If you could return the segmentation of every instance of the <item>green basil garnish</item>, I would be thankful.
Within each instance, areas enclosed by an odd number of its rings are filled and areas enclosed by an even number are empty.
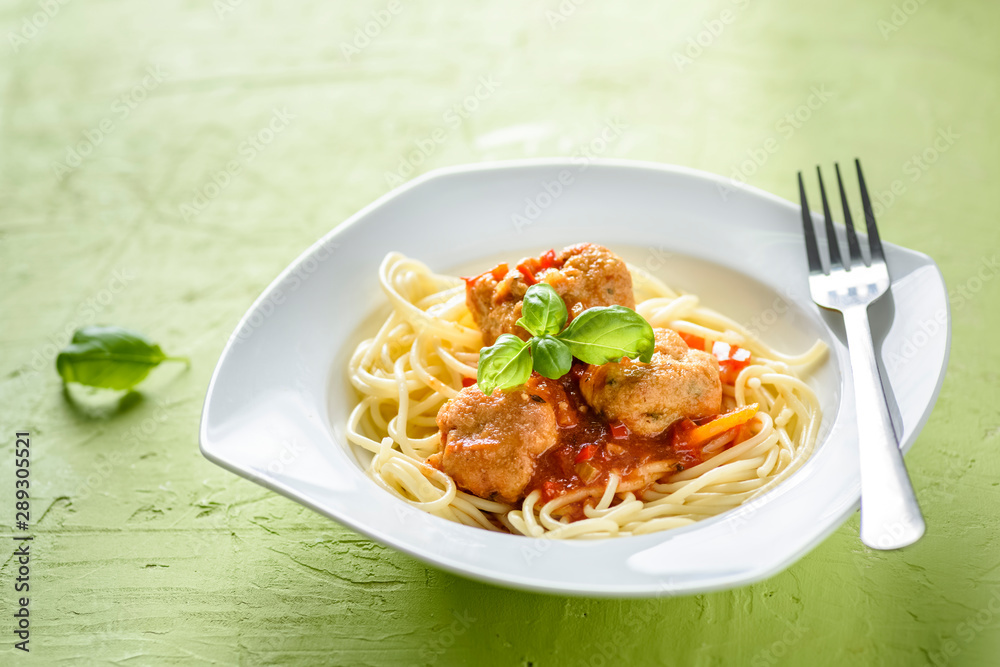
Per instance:
[[[569,317],[565,303],[552,286],[546,283],[538,283],[530,287],[525,294],[522,304],[522,316],[516,323],[534,336],[542,336],[560,333]]]
[[[573,356],[587,363],[597,365],[618,361],[623,357],[636,358],[647,363],[651,360],[655,345],[654,335],[651,325],[641,316],[633,310],[619,305],[587,309],[574,319],[566,329],[559,335],[559,339],[567,345]]]
[[[534,337],[530,341],[534,370],[545,377],[552,379],[557,379],[568,373],[572,365],[572,355],[569,348],[559,339],[549,335]]]
[[[56,361],[57,370],[65,383],[73,382],[89,386],[117,390],[130,389],[144,379],[150,371],[164,361],[181,361],[189,364],[187,358],[167,356],[160,347],[139,333],[119,327],[109,326],[87,326],[75,331],[70,343],[58,355]]]
[[[530,376],[532,369],[532,360],[530,354],[530,345],[512,334],[502,334],[492,346],[481,350],[477,373],[477,383],[482,392],[489,397],[497,387],[504,389],[524,384]]]
[[[645,319],[633,310],[623,306],[595,307],[585,310],[563,329],[568,317],[566,305],[551,285],[540,283],[528,288],[522,303],[522,316],[516,323],[534,336],[527,342],[510,334],[502,334],[493,345],[481,350],[476,381],[484,394],[489,395],[497,388],[508,389],[524,384],[533,370],[548,378],[557,379],[569,372],[574,356],[585,363],[597,365],[619,361],[625,357],[649,363],[655,347],[653,329]]]

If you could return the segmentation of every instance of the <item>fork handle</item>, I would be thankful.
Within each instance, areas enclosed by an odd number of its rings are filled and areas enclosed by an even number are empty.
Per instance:
[[[861,539],[869,548],[885,550],[901,548],[917,541],[925,532],[925,524],[903,461],[891,420],[876,361],[867,307],[860,305],[843,311],[856,397],[859,432],[861,483]]]

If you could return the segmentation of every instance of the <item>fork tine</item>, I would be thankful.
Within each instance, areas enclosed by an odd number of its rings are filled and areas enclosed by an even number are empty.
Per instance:
[[[801,170],[798,174],[798,182],[800,194],[801,211],[808,263],[810,272],[822,272],[822,266],[820,261],[816,239],[814,226],[805,192]]]
[[[825,221],[825,227],[827,236],[830,258],[831,270],[843,266],[838,239],[835,231],[822,177],[820,167],[817,165],[817,175],[819,182]]]
[[[858,240],[846,195],[839,168],[839,164],[835,162],[835,168],[838,185],[840,193],[846,228],[850,259],[852,265],[863,264],[863,260],[861,254]]]
[[[874,263],[876,260],[884,262],[884,257],[880,239],[875,220],[867,188],[864,179],[859,159],[856,159],[855,162],[861,193],[866,221],[867,232],[869,240],[871,258]]]

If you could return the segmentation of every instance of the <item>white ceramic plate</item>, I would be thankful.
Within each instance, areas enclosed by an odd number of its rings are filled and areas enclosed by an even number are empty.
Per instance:
[[[462,167],[432,172],[388,194],[337,227],[289,266],[253,304],[224,350],[208,390],[200,430],[201,452],[217,464],[285,495],[376,540],[442,569],[498,584],[557,593],[602,596],[672,595],[728,588],[768,577],[788,566],[841,524],[857,508],[860,492],[854,402],[849,363],[835,318],[821,313],[809,300],[799,207],[767,193],[694,170],[648,163],[605,161],[536,160]],[[814,457],[782,485],[749,505],[695,525],[650,535],[583,542],[536,540],[462,526],[413,509],[376,486],[361,470],[366,459],[347,444],[343,426],[356,397],[346,378],[346,363],[356,343],[372,331],[387,309],[377,281],[377,267],[387,251],[398,250],[443,273],[486,267],[499,256],[510,260],[584,240],[606,245],[634,263],[751,327],[774,346],[798,353],[820,337],[831,346],[830,357],[811,379],[826,413]],[[898,405],[903,448],[912,444],[932,409],[945,373],[950,337],[946,288],[936,266],[928,256],[886,243],[885,251],[894,285],[873,316],[873,328],[884,336],[881,353]]]

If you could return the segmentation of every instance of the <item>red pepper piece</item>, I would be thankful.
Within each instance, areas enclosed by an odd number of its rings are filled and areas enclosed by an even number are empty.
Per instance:
[[[574,463],[580,463],[592,459],[598,449],[598,444],[588,444],[579,452],[575,458]]]
[[[750,363],[751,357],[750,351],[721,341],[716,341],[713,345],[712,352],[720,362],[720,378],[724,384],[734,384],[739,373]]]
[[[519,271],[523,277],[524,282],[529,286],[538,283],[533,272],[526,261],[516,266],[517,271]]]
[[[629,437],[630,431],[626,425],[619,421],[612,421],[609,425],[613,439],[624,439]]]
[[[506,275],[508,271],[508,266],[506,263],[502,263],[491,269],[473,277],[462,277],[461,279],[465,282],[467,286],[472,283],[487,275],[491,275],[496,282],[500,282]]]
[[[705,339],[694,335],[682,332],[678,332],[678,334],[685,342],[689,348],[704,351],[705,347]]]
[[[556,254],[553,248],[540,256],[539,261],[540,269],[544,270],[555,266],[557,262]]]

